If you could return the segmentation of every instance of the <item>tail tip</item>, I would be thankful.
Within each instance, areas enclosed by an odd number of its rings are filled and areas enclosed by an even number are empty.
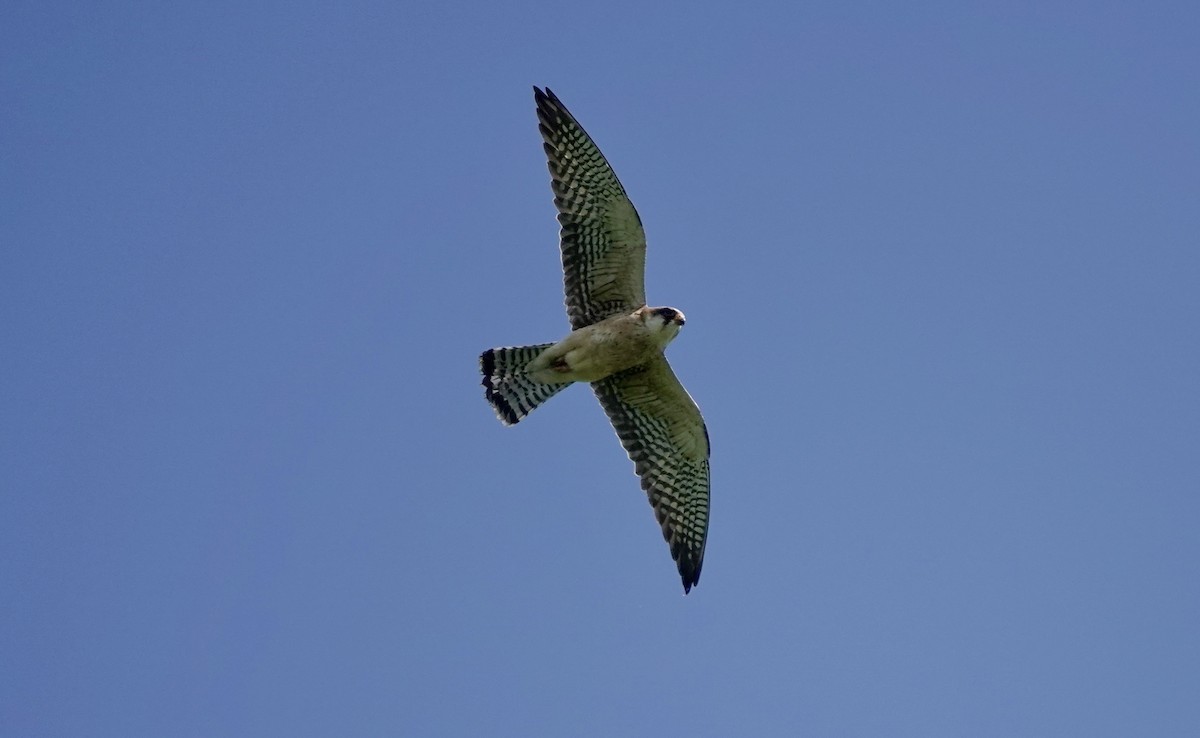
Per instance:
[[[485,397],[494,410],[499,420],[506,426],[514,425],[522,418],[511,405],[497,389],[497,384],[494,376],[496,371],[495,356],[495,349],[488,349],[480,355],[480,368],[482,376],[481,384],[485,389]]]

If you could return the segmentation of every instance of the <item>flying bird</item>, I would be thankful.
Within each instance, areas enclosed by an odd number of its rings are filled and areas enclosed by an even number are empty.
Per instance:
[[[560,247],[570,333],[558,343],[488,349],[479,358],[486,398],[504,425],[514,425],[542,403],[574,382],[589,382],[635,467],[678,569],[686,595],[698,582],[703,562],[709,519],[710,479],[708,434],[700,410],[672,371],[663,352],[685,323],[684,313],[672,307],[648,307],[644,288],[645,236],[640,218],[616,175],[596,144],[552,91],[533,89],[560,227]]]

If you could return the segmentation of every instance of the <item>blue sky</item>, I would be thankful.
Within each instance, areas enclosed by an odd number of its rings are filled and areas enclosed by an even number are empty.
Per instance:
[[[0,381],[0,731],[7,735],[485,735],[1190,736],[1200,722],[1200,206],[1200,10],[1188,3],[748,3],[610,3],[90,4],[7,2],[0,14]],[[478,387],[477,354],[489,346],[554,340],[565,334],[554,215],[530,87],[549,84],[591,132],[622,178],[647,227],[649,300],[684,309],[689,323],[667,354],[707,418],[713,446],[713,520],[702,580],[686,598],[631,467],[590,391],[572,387],[513,429],[498,424]]]

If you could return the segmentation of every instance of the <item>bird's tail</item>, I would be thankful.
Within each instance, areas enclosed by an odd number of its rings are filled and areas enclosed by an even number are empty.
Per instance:
[[[500,420],[506,425],[514,425],[535,408],[571,383],[551,384],[535,382],[529,377],[526,368],[540,353],[554,344],[549,343],[538,345],[487,349],[479,358],[485,395]]]

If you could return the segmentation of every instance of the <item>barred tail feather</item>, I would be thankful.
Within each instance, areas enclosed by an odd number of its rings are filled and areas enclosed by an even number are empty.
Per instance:
[[[513,425],[530,413],[535,408],[571,383],[549,384],[535,382],[526,374],[526,366],[553,343],[537,345],[488,349],[480,357],[480,365],[483,377],[482,382],[487,400],[491,404],[500,420],[506,425]]]

